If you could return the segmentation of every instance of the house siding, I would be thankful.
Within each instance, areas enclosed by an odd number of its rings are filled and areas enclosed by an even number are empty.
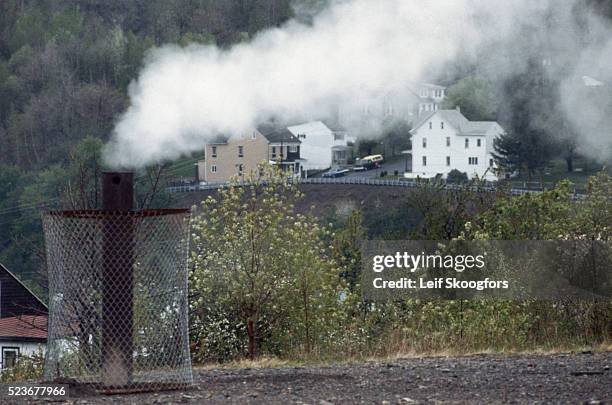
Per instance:
[[[444,177],[451,171],[455,169],[467,174],[469,178],[478,177],[493,181],[498,178],[490,167],[490,161],[493,157],[493,140],[504,131],[496,122],[486,134],[478,135],[467,135],[460,133],[453,125],[438,114],[435,114],[414,131],[412,140],[413,148],[413,163],[411,177],[418,177],[430,178],[440,174]],[[477,164],[470,164],[470,159],[477,158]],[[450,146],[447,146],[447,137],[450,137]],[[426,147],[423,146],[423,138],[426,138]],[[450,157],[450,165],[447,165],[447,157]],[[423,160],[424,155],[427,159],[425,166]],[[465,142],[467,138],[469,143],[467,149]],[[479,148],[478,143],[479,139],[481,143]]]
[[[225,144],[207,144],[205,148],[205,159],[198,162],[198,177],[200,181],[211,183],[227,182],[233,177],[239,174],[239,165],[242,164],[243,170],[243,174],[246,175],[255,170],[260,163],[269,159],[268,150],[268,143],[265,137],[257,131],[255,131],[255,138],[250,136],[242,138],[232,138]],[[243,146],[243,157],[239,156],[239,146]],[[216,147],[216,158],[212,153],[213,147]],[[216,172],[211,171],[214,165],[216,168]]]

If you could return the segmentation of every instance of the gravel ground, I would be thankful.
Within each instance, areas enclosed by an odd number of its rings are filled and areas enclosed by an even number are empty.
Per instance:
[[[483,403],[555,403],[612,403],[612,353],[585,353],[575,354],[535,355],[483,355],[463,357],[406,359],[389,362],[371,362],[359,364],[344,364],[315,367],[304,367],[265,369],[208,369],[195,371],[196,387],[185,391],[113,396],[90,396],[70,399],[67,403],[82,404],[117,403],[130,404],[202,403],[207,404],[245,403],[250,404],[315,404],[319,405],[371,403],[384,404],[419,403]]]

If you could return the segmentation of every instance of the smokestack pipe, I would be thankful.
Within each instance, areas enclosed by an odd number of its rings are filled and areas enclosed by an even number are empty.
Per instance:
[[[102,384],[108,387],[119,387],[126,386],[132,381],[133,325],[133,275],[134,253],[134,224],[130,215],[123,215],[133,210],[134,204],[133,172],[104,172],[102,181],[103,201],[103,210],[109,211],[104,224],[103,240],[102,311]]]

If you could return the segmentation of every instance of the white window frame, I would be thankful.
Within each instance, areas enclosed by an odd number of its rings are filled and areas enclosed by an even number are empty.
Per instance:
[[[211,165],[211,173],[217,173],[217,165]]]

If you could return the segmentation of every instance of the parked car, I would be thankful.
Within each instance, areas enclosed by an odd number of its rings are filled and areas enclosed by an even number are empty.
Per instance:
[[[344,175],[350,171],[346,169],[333,169],[323,174],[322,177],[327,178],[334,178],[341,177],[346,176]]]

